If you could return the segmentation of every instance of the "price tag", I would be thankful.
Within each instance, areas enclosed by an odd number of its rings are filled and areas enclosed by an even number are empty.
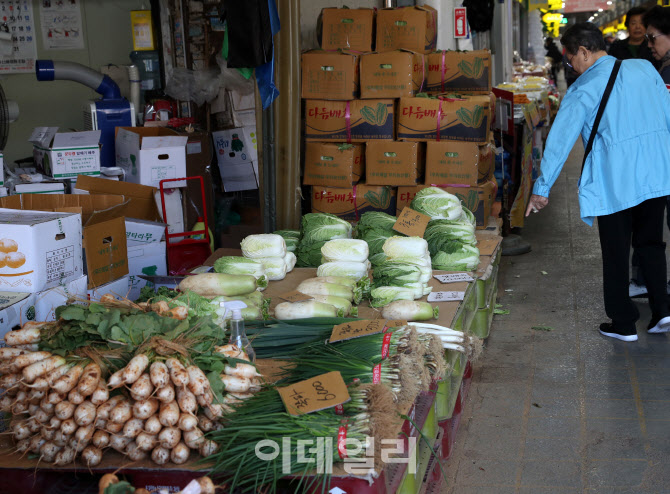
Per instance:
[[[473,277],[466,273],[449,273],[451,274],[434,275],[434,278],[443,283],[470,282],[474,281]]]
[[[278,296],[280,298],[289,302],[298,302],[303,301],[310,300],[314,297],[312,297],[296,290],[288,292]]]
[[[406,206],[402,211],[393,227],[394,230],[405,235],[423,237],[426,228],[430,220],[430,216],[425,215],[414,210]]]
[[[437,292],[433,292],[428,295],[427,300],[429,302],[443,302],[462,301],[464,298],[465,292],[461,291],[441,291]]]
[[[334,326],[330,339],[330,343],[336,342],[383,332],[386,326],[386,319],[378,319],[374,320],[365,320],[353,321],[349,323],[345,323]]]
[[[278,388],[279,393],[288,413],[294,416],[301,415],[337,406],[350,401],[350,397],[345,383],[339,371],[334,371],[285,387]]]

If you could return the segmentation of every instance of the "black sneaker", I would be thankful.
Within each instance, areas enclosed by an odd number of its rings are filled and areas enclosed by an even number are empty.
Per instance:
[[[635,329],[631,330],[620,330],[613,327],[612,323],[604,323],[600,325],[600,333],[605,336],[628,342],[637,341],[638,339],[637,333]]]
[[[670,316],[668,316],[658,319],[652,319],[648,327],[648,333],[653,334],[664,333],[670,331]]]

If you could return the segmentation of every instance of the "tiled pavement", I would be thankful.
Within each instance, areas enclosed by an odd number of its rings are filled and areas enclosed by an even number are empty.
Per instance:
[[[643,317],[638,324],[639,342],[623,343],[599,335],[598,324],[607,320],[603,310],[601,261],[597,231],[580,221],[577,197],[577,182],[583,153],[581,143],[577,143],[551,194],[549,207],[528,220],[522,236],[534,246],[532,252],[523,256],[502,258],[499,301],[511,314],[497,315],[483,355],[475,367],[474,378],[453,453],[447,465],[448,483],[444,493],[554,493],[575,492],[620,493],[670,493],[670,335],[646,335],[649,312],[647,303],[638,303]],[[537,330],[533,326],[551,327],[551,331]]]

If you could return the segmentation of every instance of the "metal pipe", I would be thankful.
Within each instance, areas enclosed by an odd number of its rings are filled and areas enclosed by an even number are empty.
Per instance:
[[[36,76],[39,81],[68,80],[80,83],[92,89],[103,96],[104,99],[121,99],[121,95],[119,87],[111,78],[84,65],[72,62],[68,62],[47,60],[38,60],[36,63]]]

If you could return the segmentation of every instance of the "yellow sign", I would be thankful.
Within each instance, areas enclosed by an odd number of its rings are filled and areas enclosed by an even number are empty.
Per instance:
[[[560,23],[563,18],[563,15],[559,13],[547,13],[542,16],[542,20],[546,23],[552,23],[556,22]]]

